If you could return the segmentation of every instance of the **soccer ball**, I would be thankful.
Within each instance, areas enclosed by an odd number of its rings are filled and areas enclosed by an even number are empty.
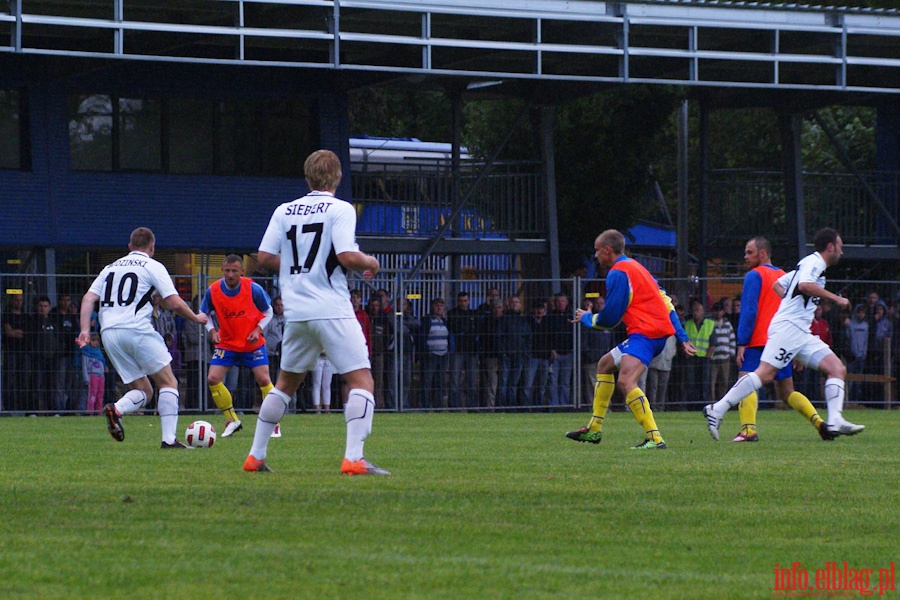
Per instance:
[[[213,425],[206,421],[200,420],[191,423],[187,428],[185,432],[185,439],[187,444],[194,448],[208,448],[213,446],[216,440],[217,435]]]

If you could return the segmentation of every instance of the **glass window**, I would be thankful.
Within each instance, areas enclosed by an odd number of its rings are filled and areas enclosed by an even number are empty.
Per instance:
[[[310,152],[316,149],[318,142],[318,125],[313,105],[309,101],[293,100],[264,100],[240,102],[220,102],[218,106],[219,124],[217,139],[218,157],[217,172],[225,174],[303,178],[303,163]]]
[[[0,168],[9,169],[18,169],[22,167],[22,132],[20,111],[21,107],[21,101],[19,92],[14,90],[6,90],[0,89]]]
[[[119,98],[119,107],[119,169],[124,170],[151,171],[158,172],[162,170],[162,151],[161,108],[159,100],[143,98]]]
[[[75,95],[70,98],[70,120],[69,124],[70,162],[71,170],[111,171],[113,166],[112,151],[113,120],[112,99],[110,95],[95,94],[91,95]]]
[[[193,98],[130,98],[99,94],[70,96],[70,169],[97,171],[138,171],[186,174],[208,174],[302,178],[304,160],[318,145],[318,116],[314,102],[299,99],[213,100]]]
[[[168,157],[169,172],[181,174],[212,174],[214,162],[213,141],[213,103],[206,100],[183,98],[170,100],[167,104],[167,117]]]

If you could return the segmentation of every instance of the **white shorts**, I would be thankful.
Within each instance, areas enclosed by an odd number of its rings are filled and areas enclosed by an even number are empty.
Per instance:
[[[370,369],[367,343],[358,320],[354,317],[345,319],[324,319],[287,323],[284,330],[280,368],[291,373],[306,373],[314,370],[320,353],[324,350],[336,373],[343,374],[363,368]]]
[[[136,332],[130,329],[120,328],[102,330],[101,335],[103,346],[113,365],[123,382],[127,384],[141,378],[158,372],[170,364],[172,357],[159,333],[155,331],[148,333]]]
[[[817,364],[811,366],[810,362],[816,354],[825,351],[831,351],[829,346],[819,338],[808,331],[789,323],[778,323],[771,326],[768,331],[768,340],[763,350],[760,360],[776,367],[780,370],[795,360],[805,365],[817,368]]]

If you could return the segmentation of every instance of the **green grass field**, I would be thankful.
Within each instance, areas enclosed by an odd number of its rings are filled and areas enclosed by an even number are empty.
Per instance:
[[[101,417],[0,418],[1,461],[0,598],[252,598],[275,597],[308,598],[773,598],[775,564],[802,563],[812,576],[829,561],[870,569],[889,568],[900,548],[898,489],[900,412],[848,411],[848,419],[868,426],[861,435],[825,444],[795,412],[761,412],[761,444],[713,443],[700,412],[657,414],[669,450],[638,452],[627,449],[643,437],[630,413],[611,413],[601,445],[578,444],[564,438],[565,431],[585,424],[587,414],[378,414],[366,449],[369,460],[394,472],[392,477],[348,477],[339,475],[345,430],[342,415],[290,415],[283,420],[284,437],[270,442],[268,461],[274,473],[244,473],[240,467],[250,447],[255,418],[245,417],[245,430],[205,451],[160,451],[156,416],[125,417],[126,441],[113,442]],[[723,438],[737,432],[737,412],[730,412],[723,427]],[[181,416],[178,436],[194,417]],[[223,418],[206,416],[221,432]]]

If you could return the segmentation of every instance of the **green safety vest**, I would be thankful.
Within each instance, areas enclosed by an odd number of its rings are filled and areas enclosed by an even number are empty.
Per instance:
[[[697,349],[696,356],[703,357],[707,356],[710,344],[710,340],[715,328],[715,322],[711,319],[705,318],[698,331],[695,320],[691,319],[687,320],[684,327],[692,345]]]

